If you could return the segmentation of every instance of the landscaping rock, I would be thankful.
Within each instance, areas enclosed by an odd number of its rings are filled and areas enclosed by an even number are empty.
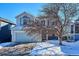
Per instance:
[[[0,49],[0,56],[18,56],[29,55],[29,54],[31,50],[35,45],[34,43],[30,43],[28,44],[23,44],[17,45],[13,47],[5,47]]]

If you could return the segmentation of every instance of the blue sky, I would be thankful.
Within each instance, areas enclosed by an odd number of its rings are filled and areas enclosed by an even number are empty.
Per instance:
[[[21,13],[25,11],[35,16],[39,15],[41,7],[45,4],[43,3],[0,3],[0,17],[2,17],[10,20],[14,22],[15,22],[15,16],[16,16]]]

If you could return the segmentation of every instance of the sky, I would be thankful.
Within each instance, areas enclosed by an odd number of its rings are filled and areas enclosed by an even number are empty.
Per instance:
[[[45,3],[0,3],[0,17],[10,20],[15,23],[16,23],[16,21],[15,17],[21,13],[25,11],[28,13],[33,15],[34,16],[38,16],[40,13],[41,9]],[[77,18],[76,16],[75,18]],[[62,15],[62,14],[61,13],[61,15]]]
[[[0,3],[0,17],[10,20],[14,22],[16,22],[16,21],[15,17],[21,13],[25,11],[28,13],[29,13],[35,16],[39,15],[40,11],[40,10],[44,4],[45,3]]]

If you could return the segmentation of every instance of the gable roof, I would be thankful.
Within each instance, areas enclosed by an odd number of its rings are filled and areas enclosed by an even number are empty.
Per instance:
[[[29,15],[33,17],[34,17],[34,16],[24,11],[25,12],[23,12],[15,17],[16,18],[17,18],[23,15]]]
[[[0,21],[3,22],[8,23],[13,25],[17,25],[15,24],[11,21],[7,19],[5,19],[1,17],[0,16]]]

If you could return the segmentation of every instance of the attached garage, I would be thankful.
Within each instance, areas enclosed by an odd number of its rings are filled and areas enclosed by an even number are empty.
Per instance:
[[[49,36],[48,39],[51,40],[58,40],[58,37],[56,36]]]

